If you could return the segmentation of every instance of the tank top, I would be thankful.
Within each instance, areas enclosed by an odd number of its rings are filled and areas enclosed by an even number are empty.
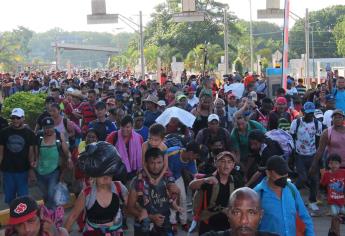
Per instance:
[[[98,201],[96,200],[94,204],[91,208],[86,211],[88,221],[95,224],[106,224],[114,221],[120,206],[119,197],[114,193],[112,193],[112,198],[111,202],[108,207],[103,208],[103,207],[99,205]]]
[[[63,121],[64,119],[62,118],[60,122],[56,127],[55,125],[55,129],[61,134],[64,135],[65,140],[68,140],[69,138],[69,137],[68,133],[66,129]]]
[[[55,143],[51,145],[46,145],[43,139],[39,151],[39,156],[40,156],[38,164],[37,171],[40,175],[46,175],[51,173],[58,168],[59,162],[59,157],[60,157],[58,149],[56,143]]]
[[[331,128],[328,128],[328,143],[327,147],[328,151],[328,155],[333,154],[338,154],[341,158],[342,162],[341,163],[341,167],[344,168],[345,168],[345,144],[344,146],[345,140],[345,133],[343,133],[336,131],[333,127],[329,127]]]

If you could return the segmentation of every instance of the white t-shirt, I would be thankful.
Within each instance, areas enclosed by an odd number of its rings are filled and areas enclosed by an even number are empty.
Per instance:
[[[293,88],[286,90],[286,94],[292,96],[295,94],[298,94],[298,92],[296,88],[295,87],[291,87]]]
[[[296,152],[301,155],[303,155],[310,156],[315,154],[317,149],[316,148],[316,136],[321,136],[322,130],[322,126],[321,122],[318,121],[318,129],[317,131],[315,125],[314,121],[313,121],[309,123],[304,122],[302,118],[298,118],[300,119],[300,124],[297,131],[296,146]],[[297,119],[296,119],[291,123],[290,132],[292,135],[295,133],[297,124]]]
[[[194,95],[195,96],[191,99],[188,98],[187,100],[189,105],[192,107],[193,107],[199,103],[199,99]]]
[[[332,118],[333,110],[327,110],[324,114],[323,124],[327,126],[327,128],[331,127],[332,125]]]

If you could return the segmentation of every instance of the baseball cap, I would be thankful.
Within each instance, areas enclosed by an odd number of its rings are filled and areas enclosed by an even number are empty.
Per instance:
[[[219,123],[219,116],[216,114],[210,114],[208,117],[208,122],[212,122],[213,120],[217,120]]]
[[[176,99],[178,101],[179,101],[184,98],[187,98],[187,96],[183,94],[181,94],[177,96]]]
[[[339,109],[337,109],[333,111],[332,117],[338,114],[338,115],[342,115],[344,118],[345,115],[343,111]]]
[[[42,127],[48,127],[46,128],[53,127],[54,127],[54,121],[51,117],[47,117],[43,119],[42,122]]]
[[[157,104],[160,106],[166,106],[166,102],[163,100],[159,100]]]
[[[38,208],[38,206],[34,199],[28,196],[23,196],[15,199],[10,203],[10,216],[8,224],[11,225],[16,225],[24,222],[32,218],[36,215]]]
[[[217,161],[224,158],[225,157],[229,156],[235,163],[235,159],[234,154],[228,151],[224,151],[220,153],[216,156],[216,161]]]
[[[14,108],[11,113],[11,116],[21,117],[19,118],[24,117],[24,110],[20,108]]]
[[[282,176],[288,174],[289,170],[288,165],[286,161],[283,157],[275,155],[274,155],[267,160],[266,167],[267,170],[275,171],[278,174]]]
[[[306,102],[303,107],[304,111],[304,112],[308,114],[309,113],[314,113],[315,111],[315,107],[314,103],[310,102]]]
[[[279,97],[276,99],[276,103],[281,104],[287,104],[287,99],[284,97]]]
[[[324,116],[323,112],[319,109],[316,109],[314,112],[314,117],[317,119],[325,117]]]
[[[95,104],[95,109],[98,110],[102,109],[106,109],[106,103],[102,101],[100,101]]]
[[[335,97],[331,94],[327,94],[326,97],[326,101],[335,101]]]

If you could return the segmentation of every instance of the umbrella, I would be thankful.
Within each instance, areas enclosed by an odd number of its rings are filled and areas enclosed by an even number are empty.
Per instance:
[[[178,118],[181,123],[188,127],[192,128],[194,122],[196,118],[196,117],[189,112],[180,108],[176,107],[169,107],[171,108],[167,108],[156,120],[156,122],[165,126],[170,122],[171,118]]]

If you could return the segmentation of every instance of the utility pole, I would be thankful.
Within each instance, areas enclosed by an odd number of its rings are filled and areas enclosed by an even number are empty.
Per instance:
[[[249,0],[250,8],[250,49],[251,53],[250,60],[251,66],[250,64],[251,72],[255,71],[254,70],[253,65],[254,56],[253,47],[253,35],[252,18],[252,2],[253,1]]]
[[[313,73],[313,79],[315,79],[315,57],[314,42],[314,32],[313,34],[314,30],[314,28],[313,25],[311,29],[312,43],[312,59],[313,67],[312,65]]]
[[[309,47],[310,43],[309,30],[310,29],[309,24],[309,12],[307,7],[306,11],[305,22],[305,36],[306,46],[305,63],[305,75],[306,81],[305,81],[307,86],[311,85],[310,84],[309,77],[309,65],[310,51]]]
[[[225,8],[224,13],[224,52],[225,50],[224,55],[225,53],[224,57],[225,73],[226,74],[228,74],[229,62],[229,58],[228,41],[228,36],[229,38],[228,31],[227,15],[227,11]]]
[[[140,18],[140,46],[141,62],[141,68],[142,80],[146,79],[145,78],[145,73],[144,50],[144,43],[143,26],[142,15],[142,11],[139,12]]]

